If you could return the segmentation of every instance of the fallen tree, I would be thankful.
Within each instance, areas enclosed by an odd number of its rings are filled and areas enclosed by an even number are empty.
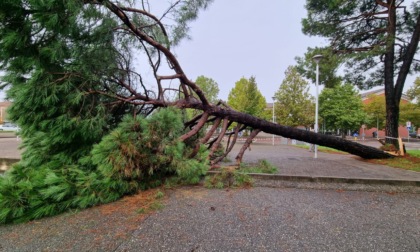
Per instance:
[[[175,73],[174,75],[160,76],[156,74],[156,77],[160,92],[157,99],[146,99],[143,95],[133,92],[130,97],[120,97],[121,101],[137,104],[152,104],[157,107],[162,106],[176,106],[182,108],[191,108],[203,111],[201,115],[196,117],[191,121],[186,124],[192,128],[191,132],[180,139],[184,140],[197,134],[200,129],[206,127],[209,122],[214,122],[216,118],[223,118],[223,126],[217,141],[210,143],[210,147],[214,143],[220,142],[221,136],[226,134],[227,126],[235,122],[239,124],[233,134],[233,138],[229,145],[234,145],[238,134],[242,130],[248,127],[254,129],[281,136],[311,143],[330,147],[369,159],[374,158],[389,158],[390,155],[380,150],[353,142],[329,136],[314,133],[272,123],[266,121],[246,114],[235,111],[221,102],[215,105],[209,103],[204,94],[196,84],[189,80],[176,58],[167,47],[157,41],[132,21],[134,17],[130,17],[127,13],[152,17],[151,13],[144,13],[144,10],[138,10],[130,8],[118,6],[109,1],[99,1],[118,17],[129,31],[134,36],[142,43],[146,43],[155,49],[165,57]],[[170,103],[165,101],[162,94],[165,90],[161,85],[161,80],[178,80],[180,84],[180,100]],[[162,34],[167,34],[160,22],[155,19],[156,23],[155,25],[162,28]],[[206,143],[213,131],[209,131],[201,143]],[[239,153],[236,160],[240,163],[243,153]],[[84,1],[87,3],[95,3],[98,1]],[[194,99],[194,93],[200,100]],[[255,138],[255,134],[250,136]],[[230,150],[229,146],[226,150]],[[151,58],[148,59],[153,62]]]
[[[220,162],[232,148],[240,132],[246,130],[252,130],[236,159],[240,162],[246,148],[260,131],[343,150],[365,158],[386,158],[391,156],[380,150],[340,139],[271,123],[256,117],[233,110],[221,101],[215,104],[209,102],[202,90],[188,78],[170,47],[186,35],[188,21],[193,20],[199,10],[205,8],[210,0],[176,1],[167,8],[160,17],[151,15],[147,1],[140,1],[139,8],[121,5],[132,1],[121,1],[118,5],[110,1],[88,0],[46,1],[30,0],[0,1],[0,66],[5,72],[0,86],[8,86],[7,97],[14,102],[9,111],[9,118],[20,125],[23,151],[21,161],[0,177],[0,223],[11,222],[20,222],[57,214],[71,208],[82,208],[114,201],[123,196],[167,182],[174,178],[184,183],[197,183],[209,167],[209,157],[213,165]],[[190,108],[197,112],[192,119],[180,112]],[[220,144],[224,137],[228,137],[227,146],[220,154]],[[165,25],[162,20],[170,16],[171,25]]]
[[[3,21],[1,51],[3,65],[8,75],[4,78],[6,85],[12,86],[8,96],[16,102],[11,111],[11,117],[22,126],[22,135],[28,139],[51,123],[39,121],[37,129],[34,129],[40,117],[53,115],[56,117],[73,111],[71,117],[78,113],[86,113],[93,117],[97,116],[98,112],[92,113],[92,108],[102,106],[105,116],[112,118],[106,123],[111,130],[116,126],[124,114],[141,114],[148,115],[158,108],[171,106],[183,109],[193,109],[197,111],[196,116],[184,124],[192,130],[179,139],[185,141],[191,138],[196,138],[203,129],[212,128],[200,140],[200,144],[207,144],[210,150],[210,157],[215,164],[222,159],[212,157],[223,136],[229,135],[229,145],[226,152],[231,150],[240,132],[246,129],[256,130],[319,145],[327,146],[366,158],[387,158],[391,156],[380,150],[349,141],[279,125],[233,110],[221,101],[216,104],[211,104],[199,86],[189,79],[178,60],[171,50],[171,46],[186,35],[188,21],[195,19],[199,10],[207,7],[211,0],[194,0],[174,2],[158,17],[149,11],[148,1],[143,1],[135,6],[129,1],[118,3],[106,0],[72,0],[63,5],[60,1],[26,3],[18,1],[11,3],[3,3]],[[73,98],[76,102],[63,103],[65,97],[72,87],[80,93]],[[42,108],[35,92],[41,92],[45,99]],[[58,104],[62,107],[61,111],[46,112]],[[218,127],[222,128],[217,138],[210,138]],[[234,131],[227,134],[227,129],[233,124],[237,125]],[[169,18],[173,24],[163,24],[164,18]],[[255,132],[248,138],[247,145],[256,136]],[[241,161],[244,147],[237,157],[237,162]],[[105,135],[110,131],[104,130],[97,135]],[[153,79],[147,78],[147,73],[151,73]],[[57,92],[58,88],[63,88],[62,94]],[[24,84],[27,92],[22,92]]]

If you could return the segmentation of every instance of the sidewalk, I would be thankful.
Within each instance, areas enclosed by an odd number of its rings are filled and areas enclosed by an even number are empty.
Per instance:
[[[276,181],[315,182],[328,183],[369,184],[380,185],[403,186],[409,186],[410,191],[420,192],[420,173],[376,164],[372,164],[356,156],[348,154],[333,154],[322,152],[318,152],[318,158],[314,159],[314,153],[302,148],[291,145],[277,145],[273,146],[267,143],[256,143],[251,146],[251,151],[246,151],[242,162],[254,163],[261,159],[265,159],[278,168],[278,174],[270,175],[255,175],[256,178],[266,180],[273,180],[269,183],[265,182],[260,185],[269,185],[274,186],[282,183]],[[237,144],[229,155],[229,160],[234,161],[240,148]]]

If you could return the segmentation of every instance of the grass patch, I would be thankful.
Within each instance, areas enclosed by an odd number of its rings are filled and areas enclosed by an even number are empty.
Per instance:
[[[241,164],[238,170],[239,172],[246,173],[260,173],[273,174],[278,172],[278,171],[277,167],[273,165],[269,162],[266,160],[258,160],[258,163],[254,164]]]
[[[420,158],[420,150],[408,150],[407,153],[411,156]]]
[[[207,188],[214,188],[218,189],[227,188],[243,188],[252,187],[253,183],[252,177],[235,169],[231,167],[229,168],[222,168],[222,171],[220,173],[206,176],[204,182],[204,186]]]
[[[258,163],[252,164],[240,164],[239,168],[234,166],[221,168],[220,173],[206,176],[204,182],[204,186],[207,188],[215,188],[219,189],[226,188],[238,188],[249,187],[253,186],[253,180],[251,176],[246,173],[263,173],[270,174],[277,173],[278,169],[273,165],[266,160],[259,160]]]
[[[411,150],[406,152],[408,153],[403,157],[398,157],[387,159],[376,159],[368,160],[368,162],[378,164],[386,165],[391,167],[420,172],[420,151],[413,151]]]
[[[146,195],[141,198],[142,199],[141,203],[139,202],[138,201],[137,206],[142,206],[136,209],[135,208],[135,213],[140,214],[149,214],[160,210],[164,208],[164,204],[163,202],[165,195],[165,194],[162,190],[158,189],[152,189],[144,192],[140,192],[140,193]]]
[[[349,154],[346,152],[344,152],[333,148],[321,146],[319,146],[317,147],[318,151],[327,153],[336,154]],[[309,150],[310,146],[308,145],[292,145],[299,148],[301,148]]]

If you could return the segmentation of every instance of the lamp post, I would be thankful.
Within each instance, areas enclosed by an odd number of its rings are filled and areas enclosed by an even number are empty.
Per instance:
[[[316,99],[315,118],[315,122],[314,129],[315,133],[318,133],[318,93],[319,75],[319,61],[324,57],[321,55],[315,55],[312,59],[315,61],[316,65]],[[314,158],[317,158],[317,145],[314,145]]]
[[[273,116],[273,123],[275,123],[275,103],[276,99],[273,95],[272,100],[273,98],[273,110],[272,108]],[[273,133],[272,138],[272,145],[274,146],[275,137]]]

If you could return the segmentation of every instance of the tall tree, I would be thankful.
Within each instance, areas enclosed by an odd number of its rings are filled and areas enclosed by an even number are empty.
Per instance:
[[[367,88],[379,85],[385,86],[387,120],[385,130],[387,136],[398,137],[399,105],[407,74],[420,71],[420,65],[418,60],[414,59],[418,50],[418,45],[420,37],[420,2],[414,2],[410,8],[403,5],[404,0],[351,1],[341,0],[336,1],[322,0],[307,0],[305,7],[308,11],[308,17],[302,20],[304,34],[326,37],[330,40],[330,47],[334,52],[344,55],[343,59],[347,64],[347,72],[346,76],[347,82],[355,84],[362,88]]]
[[[238,111],[252,115],[262,117],[263,112],[266,107],[266,100],[258,89],[255,77],[252,76],[248,79],[243,77],[235,83],[235,87],[230,91],[227,102],[229,106]]]
[[[285,77],[278,90],[275,94],[276,103],[275,104],[276,122],[285,125],[294,127],[301,126],[309,127],[314,124],[314,118],[315,108],[313,98],[309,93],[309,83],[303,79],[298,72],[297,68],[293,66],[289,66],[285,73]]]
[[[331,129],[340,129],[344,137],[346,130],[352,130],[359,129],[362,124],[366,121],[366,115],[363,109],[363,105],[360,96],[352,85],[348,84],[340,85],[333,88],[324,88],[319,97],[319,112],[325,123],[327,128]]]
[[[342,64],[342,60],[340,56],[336,54],[329,48],[312,48],[308,47],[307,51],[303,57],[296,57],[297,65],[298,72],[308,79],[312,80],[314,84],[316,80],[316,64],[312,58],[316,55],[322,55],[323,57],[319,64],[319,72],[321,73],[319,76],[319,84],[325,86],[323,87],[332,88],[337,85],[341,84],[343,78],[338,75],[337,72],[339,68]]]

